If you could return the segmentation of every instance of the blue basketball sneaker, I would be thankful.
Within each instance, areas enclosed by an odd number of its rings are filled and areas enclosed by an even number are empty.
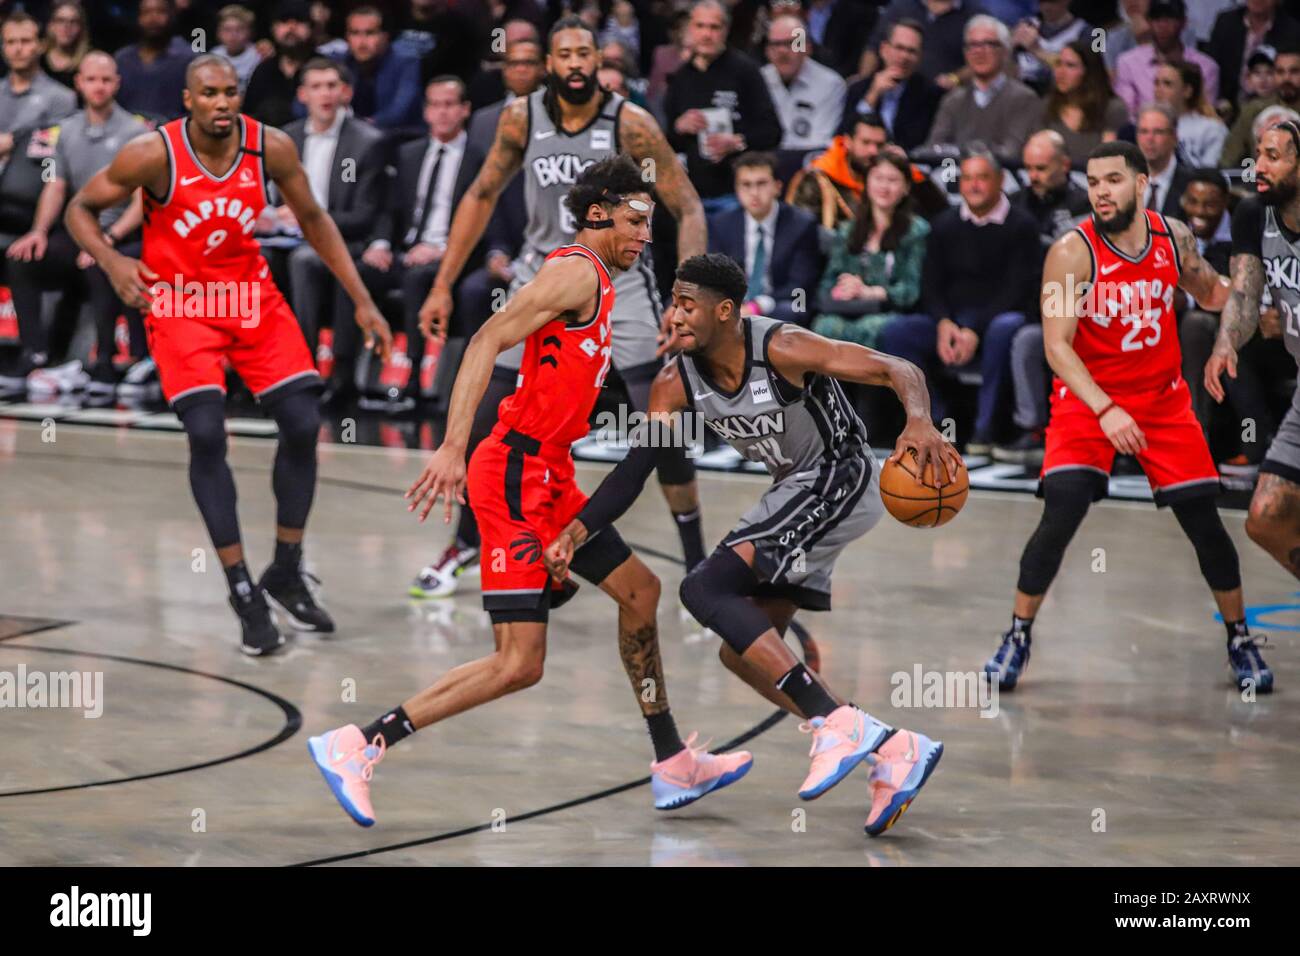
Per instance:
[[[1031,638],[1025,633],[1010,629],[1002,635],[1002,643],[998,650],[984,666],[984,672],[997,679],[1000,690],[1007,691],[1014,690],[1030,659]]]
[[[1259,650],[1260,646],[1269,646],[1265,635],[1236,635],[1227,645],[1229,666],[1235,682],[1239,689],[1246,690],[1252,686],[1257,693],[1271,693],[1273,689],[1273,673],[1263,660]]]

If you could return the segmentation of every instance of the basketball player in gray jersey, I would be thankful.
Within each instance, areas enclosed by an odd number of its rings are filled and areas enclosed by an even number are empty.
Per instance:
[[[878,469],[868,446],[865,427],[846,399],[837,379],[893,388],[909,416],[891,460],[913,451],[923,474],[929,461],[944,484],[960,465],[960,457],[932,426],[925,376],[910,362],[849,343],[829,340],[793,324],[738,314],[748,286],[744,270],[726,255],[712,254],[688,258],[677,270],[671,319],[684,352],[657,374],[651,389],[648,423],[634,434],[632,450],[595,491],[587,505],[544,552],[549,571],[561,580],[577,547],[622,515],[638,496],[653,464],[653,448],[681,441],[675,418],[688,411],[700,412],[705,424],[746,457],[764,464],[774,483],[706,560],[689,573],[681,585],[682,604],[724,641],[720,654],[724,664],[769,700],[809,720],[799,729],[813,734],[812,767],[798,794],[806,800],[820,796],[865,759],[871,762],[872,805],[864,829],[874,837],[890,827],[910,803],[939,760],[943,745],[911,731],[889,727],[836,695],[795,656],[781,637],[797,609],[829,610],[832,566],[845,547],[871,529],[882,515]]]
[[[1205,370],[1205,386],[1216,401],[1224,401],[1223,373],[1235,380],[1237,372],[1237,352],[1253,337],[1259,324],[1261,298],[1266,286],[1281,317],[1286,348],[1300,364],[1300,126],[1289,120],[1263,132],[1258,141],[1255,175],[1257,195],[1240,202],[1232,218],[1231,294],[1223,310],[1217,343]],[[1300,391],[1297,391],[1260,467],[1259,479],[1250,506],[1246,527],[1248,535],[1294,576],[1300,579]]]
[[[533,278],[547,254],[572,240],[577,227],[564,207],[564,198],[578,175],[591,164],[622,151],[640,163],[659,200],[677,220],[679,259],[705,251],[707,225],[699,198],[651,114],[618,96],[600,91],[595,80],[601,58],[591,29],[574,16],[558,20],[548,36],[547,81],[534,94],[516,99],[503,110],[492,147],[478,175],[457,208],[440,269],[419,317],[425,336],[442,337],[450,316],[453,288],[470,252],[482,236],[500,193],[519,170],[523,171],[529,216],[521,254],[514,263],[511,293]],[[645,411],[652,379],[662,365],[661,311],[648,248],[638,265],[615,278],[616,302],[613,313],[613,364],[625,384],[633,408]],[[665,449],[657,460],[659,479],[679,533],[688,570],[704,558],[694,467],[682,448]],[[420,571],[410,593],[420,598],[453,593],[460,575],[477,569],[479,536],[471,509],[462,506],[454,542],[435,563]],[[502,354],[476,417],[468,452],[494,427],[498,405],[516,389],[522,350],[521,346]]]

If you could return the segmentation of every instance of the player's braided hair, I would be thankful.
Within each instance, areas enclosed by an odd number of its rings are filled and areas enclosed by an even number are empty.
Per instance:
[[[745,300],[748,284],[744,271],[734,259],[722,253],[709,253],[692,256],[681,263],[676,270],[676,277],[679,281],[692,283],[717,294],[724,299],[730,299],[738,310]]]
[[[651,187],[642,177],[641,169],[628,154],[617,154],[593,164],[580,174],[565,198],[565,205],[574,218],[585,228],[602,228],[587,220],[587,211],[594,202],[612,208],[618,205],[630,194],[651,192]]]

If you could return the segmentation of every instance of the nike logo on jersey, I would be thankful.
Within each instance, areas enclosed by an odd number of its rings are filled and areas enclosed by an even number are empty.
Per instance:
[[[715,394],[712,391],[704,393],[694,393],[694,398],[697,400],[702,400]]]
[[[204,178],[201,174],[193,176],[181,178],[180,183],[181,186],[187,186]]]
[[[533,138],[536,140],[544,140],[554,135],[556,131],[552,130],[550,131],[538,131]]]
[[[608,295],[612,291],[612,287],[602,287],[602,295]]]
[[[1107,266],[1099,268],[1100,274],[1106,275],[1114,271],[1123,264],[1120,262],[1115,262]]]

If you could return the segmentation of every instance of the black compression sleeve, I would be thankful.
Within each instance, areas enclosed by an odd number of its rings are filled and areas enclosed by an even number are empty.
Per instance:
[[[672,439],[673,433],[671,426],[652,420],[637,428],[629,438],[629,451],[623,460],[606,476],[576,518],[586,527],[588,538],[609,526],[627,511],[640,493],[658,458],[658,449]]]
[[[1262,259],[1262,236],[1264,220],[1263,207],[1258,198],[1250,197],[1241,201],[1233,213],[1231,223],[1232,255],[1247,254]]]

